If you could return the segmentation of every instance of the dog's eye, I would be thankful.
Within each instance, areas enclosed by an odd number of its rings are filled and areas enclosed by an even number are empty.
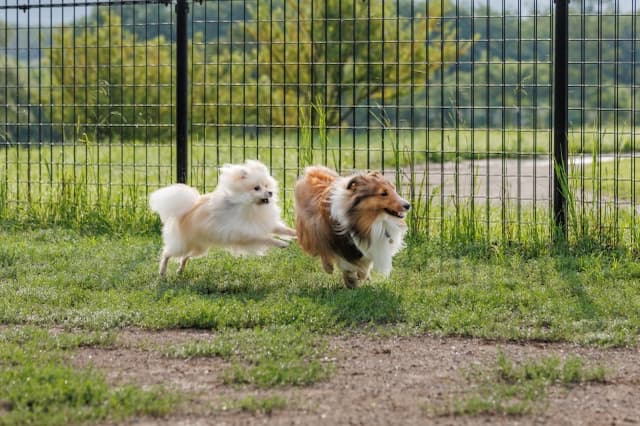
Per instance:
[[[259,191],[260,190],[260,186],[255,186],[254,189],[255,191]]]
[[[384,197],[388,196],[388,192],[386,191],[385,191],[380,194],[380,195]]]

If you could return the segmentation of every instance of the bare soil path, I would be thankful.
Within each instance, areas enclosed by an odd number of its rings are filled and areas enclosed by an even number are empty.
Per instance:
[[[327,360],[336,366],[330,380],[309,386],[268,389],[223,384],[223,371],[228,365],[219,358],[175,359],[164,356],[159,348],[193,339],[214,339],[216,334],[197,331],[174,331],[152,332],[133,330],[120,333],[115,349],[84,348],[75,353],[72,362],[79,367],[91,365],[102,371],[112,384],[134,383],[145,386],[161,384],[191,395],[181,411],[163,419],[140,418],[127,421],[127,425],[456,425],[629,425],[640,424],[640,353],[638,349],[609,349],[580,347],[568,344],[532,343],[522,344],[459,338],[445,338],[429,336],[409,337],[383,337],[356,335],[331,338]],[[465,416],[438,416],[424,407],[442,406],[457,397],[464,397],[470,386],[468,371],[474,368],[489,368],[494,365],[499,351],[515,362],[554,356],[563,359],[569,356],[579,356],[588,364],[602,365],[607,369],[606,382],[577,385],[572,387],[552,386],[545,401],[530,414],[512,417],[499,415]],[[287,400],[287,406],[270,414],[254,413],[228,408],[229,403],[250,395],[262,398],[276,395]]]

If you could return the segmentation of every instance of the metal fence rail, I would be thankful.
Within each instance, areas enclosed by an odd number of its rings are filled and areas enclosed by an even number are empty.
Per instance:
[[[144,206],[148,192],[178,179],[208,191],[216,185],[218,165],[256,157],[268,164],[281,185],[286,211],[290,211],[292,186],[304,165],[321,162],[344,173],[362,169],[382,169],[412,200],[416,207],[411,222],[416,230],[433,236],[458,234],[472,238],[512,240],[553,237],[555,219],[572,236],[596,233],[600,239],[637,244],[637,190],[636,157],[639,48],[637,0],[552,1],[400,0],[316,0],[126,1],[8,0],[0,9],[0,106],[0,194],[6,211],[44,205],[72,188],[81,188],[85,199],[109,207]],[[567,145],[558,145],[560,131]]]

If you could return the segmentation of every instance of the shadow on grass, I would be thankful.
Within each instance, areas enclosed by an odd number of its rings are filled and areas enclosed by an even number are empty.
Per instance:
[[[365,284],[355,289],[345,289],[323,288],[312,290],[302,290],[301,295],[311,298],[315,302],[329,308],[337,322],[346,326],[353,326],[365,324],[389,324],[402,322],[405,318],[400,296],[385,288],[383,282],[365,283]]]
[[[182,274],[176,274],[175,265],[167,271],[166,279],[158,278],[151,284],[156,288],[155,301],[169,307],[183,303],[184,317],[192,319],[180,323],[197,327],[215,324],[243,328],[255,325],[282,325],[295,324],[315,328],[354,326],[364,324],[390,324],[400,322],[405,318],[400,297],[388,282],[379,280],[364,283],[357,289],[345,289],[339,274],[329,275],[320,270],[319,264],[295,248],[261,258],[236,258],[222,253],[190,263]]]
[[[265,298],[268,293],[267,288],[257,284],[258,280],[255,273],[248,271],[209,271],[205,274],[201,273],[191,273],[187,271],[184,274],[169,276],[165,278],[159,278],[157,289],[157,296],[161,297],[168,293],[192,294],[214,299],[229,296],[233,296],[239,299],[248,300],[260,300]]]
[[[566,283],[572,297],[575,301],[581,315],[581,319],[593,320],[600,318],[601,314],[593,299],[584,288],[582,280],[579,275],[577,266],[574,258],[564,258],[562,257],[558,259],[558,270],[561,276]]]
[[[302,275],[295,282],[283,283],[281,287],[276,283],[260,284],[259,273],[234,271],[227,274],[210,273],[205,276],[195,274],[171,277],[158,281],[156,301],[177,296],[195,297],[199,302],[208,305],[227,306],[223,310],[226,315],[233,311],[241,317],[253,317],[245,321],[240,319],[220,318],[220,323],[233,324],[242,328],[256,321],[262,325],[275,324],[298,324],[311,327],[347,327],[365,324],[390,324],[403,321],[405,317],[400,297],[385,286],[383,281],[367,283],[356,289],[347,289],[338,284],[336,277],[327,277],[318,285],[317,281],[307,280]],[[245,306],[243,312],[238,312],[241,306]],[[212,324],[207,320],[207,327]],[[308,285],[313,281],[316,285]]]

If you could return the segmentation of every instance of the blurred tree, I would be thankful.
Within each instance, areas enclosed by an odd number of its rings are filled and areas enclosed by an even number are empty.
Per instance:
[[[430,2],[425,15],[401,16],[395,2],[383,2],[363,0],[284,0],[280,6],[270,7],[268,0],[258,0],[255,7],[248,7],[251,18],[241,27],[246,35],[247,62],[256,64],[257,104],[268,103],[271,107],[258,110],[262,122],[297,124],[301,107],[320,106],[323,110],[320,118],[329,126],[336,126],[353,117],[356,106],[366,103],[393,104],[395,99],[409,92],[412,86],[424,86],[435,72],[456,63],[458,57],[468,51],[471,41],[457,41],[454,23],[443,19],[442,2]]]
[[[0,143],[23,143],[37,141],[42,135],[44,126],[40,125],[37,108],[33,107],[29,91],[29,79],[33,77],[27,63],[7,54],[9,45],[15,46],[15,28],[0,20],[0,45],[5,46],[4,53],[0,53],[0,95],[0,139]],[[15,52],[16,48],[10,51]]]
[[[150,40],[137,41],[133,34],[122,29],[120,16],[103,11],[101,15],[103,25],[78,28],[65,28],[54,33],[51,48],[44,51],[45,58],[42,62],[51,69],[51,85],[44,92],[43,96],[50,105],[50,118],[57,131],[61,133],[65,139],[92,136],[98,141],[105,137],[123,139],[133,139],[148,135],[171,134],[173,95],[172,45],[161,36]]]
[[[0,143],[23,143],[35,141],[38,136],[38,119],[30,105],[30,97],[27,89],[29,76],[28,66],[12,58],[0,54],[0,87],[4,87],[0,92],[0,138]]]
[[[241,50],[230,50],[228,46],[207,43],[202,32],[193,35],[190,56],[191,113],[191,133],[204,134],[209,126],[215,125],[221,128],[228,127],[232,129],[244,130],[244,126],[256,123],[255,85],[253,76],[255,68],[252,64],[246,64]]]
[[[200,32],[207,41],[228,40],[232,20],[245,19],[245,1],[194,1],[189,3],[189,18],[187,24],[187,32],[189,38]],[[161,35],[167,40],[175,41],[175,25],[174,6],[172,2],[166,2],[125,5],[113,10],[121,16],[123,28],[135,33],[138,38],[152,39]]]
[[[47,110],[54,128],[67,140],[102,140],[131,141],[153,138],[169,141],[173,130],[173,119],[175,100],[174,86],[175,46],[162,35],[149,39],[140,38],[134,33],[126,30],[119,15],[103,11],[95,21],[101,25],[88,25],[78,28],[66,28],[53,33],[52,48],[45,50],[44,68],[51,70],[51,84],[43,90],[44,103],[52,105]],[[189,47],[190,63],[190,85],[192,133],[204,132],[208,124],[240,123],[251,119],[251,111],[232,108],[249,90],[238,83],[248,83],[252,79],[243,71],[253,69],[239,66],[241,53],[231,52],[227,48],[208,49],[201,33],[195,33]]]

